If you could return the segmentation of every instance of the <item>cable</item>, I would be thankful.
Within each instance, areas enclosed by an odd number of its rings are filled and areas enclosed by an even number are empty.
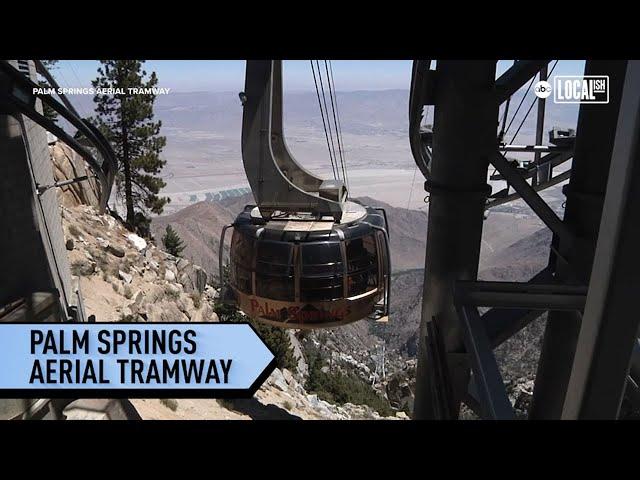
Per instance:
[[[505,135],[508,132],[517,115],[525,100],[527,95],[531,88],[535,80],[535,75],[531,80],[528,87],[523,96],[514,114],[505,131]]]
[[[510,106],[511,97],[510,95],[506,102],[503,114],[501,129],[499,133],[498,138],[499,142],[503,142],[504,136],[506,132],[505,131],[506,122],[508,115],[509,108]],[[517,64],[516,63],[516,60],[514,60],[513,65]]]
[[[82,83],[78,76],[74,67],[71,61],[67,60],[68,65],[71,69],[73,75],[77,81],[78,83],[78,87],[82,87]],[[84,107],[84,106],[79,107],[81,108],[83,114],[83,118],[88,118],[91,117],[85,113],[87,113]]]
[[[417,163],[414,167],[413,177],[412,179],[411,188],[409,194],[407,205],[407,210],[409,209],[412,196],[412,194],[414,187],[417,170]]]
[[[335,179],[337,179],[336,171],[330,146],[329,145],[329,139],[325,122],[324,114],[321,101],[314,67],[313,60],[310,60],[314,81],[316,92],[320,110],[324,130],[332,168],[333,174]]]
[[[333,154],[336,164],[336,168],[338,171],[338,180],[339,178],[338,159],[335,150],[335,145],[333,141],[333,133],[331,128],[331,124],[329,120],[328,112],[328,108],[325,95],[323,81],[318,60],[316,60],[316,66],[318,70],[318,74],[319,78],[321,91],[324,105],[327,116],[327,121],[331,146],[333,150]]]
[[[512,138],[511,142],[509,143],[510,145],[514,142],[517,135],[522,127],[533,107],[536,103],[538,99],[536,97],[532,102],[527,112],[523,118],[516,131],[516,132]],[[554,64],[547,77],[548,79],[553,72],[558,63],[557,59]],[[536,76],[534,76],[532,80],[534,80]]]
[[[335,82],[333,79],[333,75],[332,64],[329,60],[329,67],[331,76],[331,80],[333,85],[336,104],[336,112],[338,123],[338,129],[340,138],[340,142],[342,147],[343,158],[345,169],[347,176],[346,180],[347,186],[347,190],[349,190],[348,168],[346,160],[346,151],[344,147],[344,143],[342,134],[340,117],[338,108],[337,93],[335,90]]]
[[[334,88],[332,82],[332,75],[330,75],[328,65],[326,60],[324,61],[331,102],[334,124],[336,132],[336,138],[338,145],[338,150],[343,177],[344,182],[348,189],[347,177],[342,149],[342,145],[339,131],[338,122],[336,111],[337,110],[336,103],[334,99]]]

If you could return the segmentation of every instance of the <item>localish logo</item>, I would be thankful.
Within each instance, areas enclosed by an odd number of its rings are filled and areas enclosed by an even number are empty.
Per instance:
[[[546,81],[540,81],[535,84],[534,88],[534,92],[537,97],[545,99],[545,98],[549,97],[552,91],[552,88],[550,83]]]
[[[553,89],[554,97],[554,103],[581,104],[605,104],[609,103],[609,76],[586,75],[584,76],[555,76]]]

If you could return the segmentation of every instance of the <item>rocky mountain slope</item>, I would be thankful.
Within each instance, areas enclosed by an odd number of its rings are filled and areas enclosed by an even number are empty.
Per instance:
[[[176,258],[127,230],[111,216],[98,214],[93,207],[85,205],[61,206],[68,254],[73,273],[78,277],[87,315],[94,315],[97,322],[116,321],[161,322],[188,321],[216,322],[219,318],[213,310],[218,291],[209,284],[210,277],[202,268],[183,258]],[[220,401],[201,399],[131,399],[132,403],[143,419],[372,419],[381,418],[379,414],[368,406],[348,404],[338,406],[319,399],[317,395],[306,393],[302,373],[277,368],[253,398],[248,400]]]

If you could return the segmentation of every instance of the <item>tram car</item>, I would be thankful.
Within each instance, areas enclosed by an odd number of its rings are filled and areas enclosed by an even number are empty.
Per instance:
[[[306,170],[296,162],[286,146],[282,126],[282,94],[281,61],[247,61],[245,89],[240,95],[243,104],[242,151],[245,170],[257,205],[247,205],[233,223],[224,228],[220,245],[220,266],[226,229],[233,227],[230,255],[229,287],[239,309],[249,317],[280,327],[302,329],[334,327],[367,318],[386,322],[389,313],[390,261],[388,225],[384,210],[349,201],[344,179],[323,180]]]

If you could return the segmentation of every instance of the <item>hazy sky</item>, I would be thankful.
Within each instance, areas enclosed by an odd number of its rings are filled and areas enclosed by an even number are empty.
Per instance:
[[[159,79],[159,86],[171,88],[173,92],[200,91],[241,91],[244,85],[244,61],[214,60],[199,61],[193,60],[150,60],[145,63],[146,71],[156,71]],[[411,75],[411,60],[404,61],[394,60],[337,60],[332,62],[336,91],[396,89],[408,89]],[[88,87],[95,77],[99,62],[91,60],[61,60],[54,73],[61,87]],[[284,87],[288,90],[312,90],[314,85],[309,61],[285,61],[283,70],[284,78]],[[584,61],[576,60],[561,60],[553,74],[582,74],[584,67]],[[512,64],[511,60],[498,62],[499,74]]]

